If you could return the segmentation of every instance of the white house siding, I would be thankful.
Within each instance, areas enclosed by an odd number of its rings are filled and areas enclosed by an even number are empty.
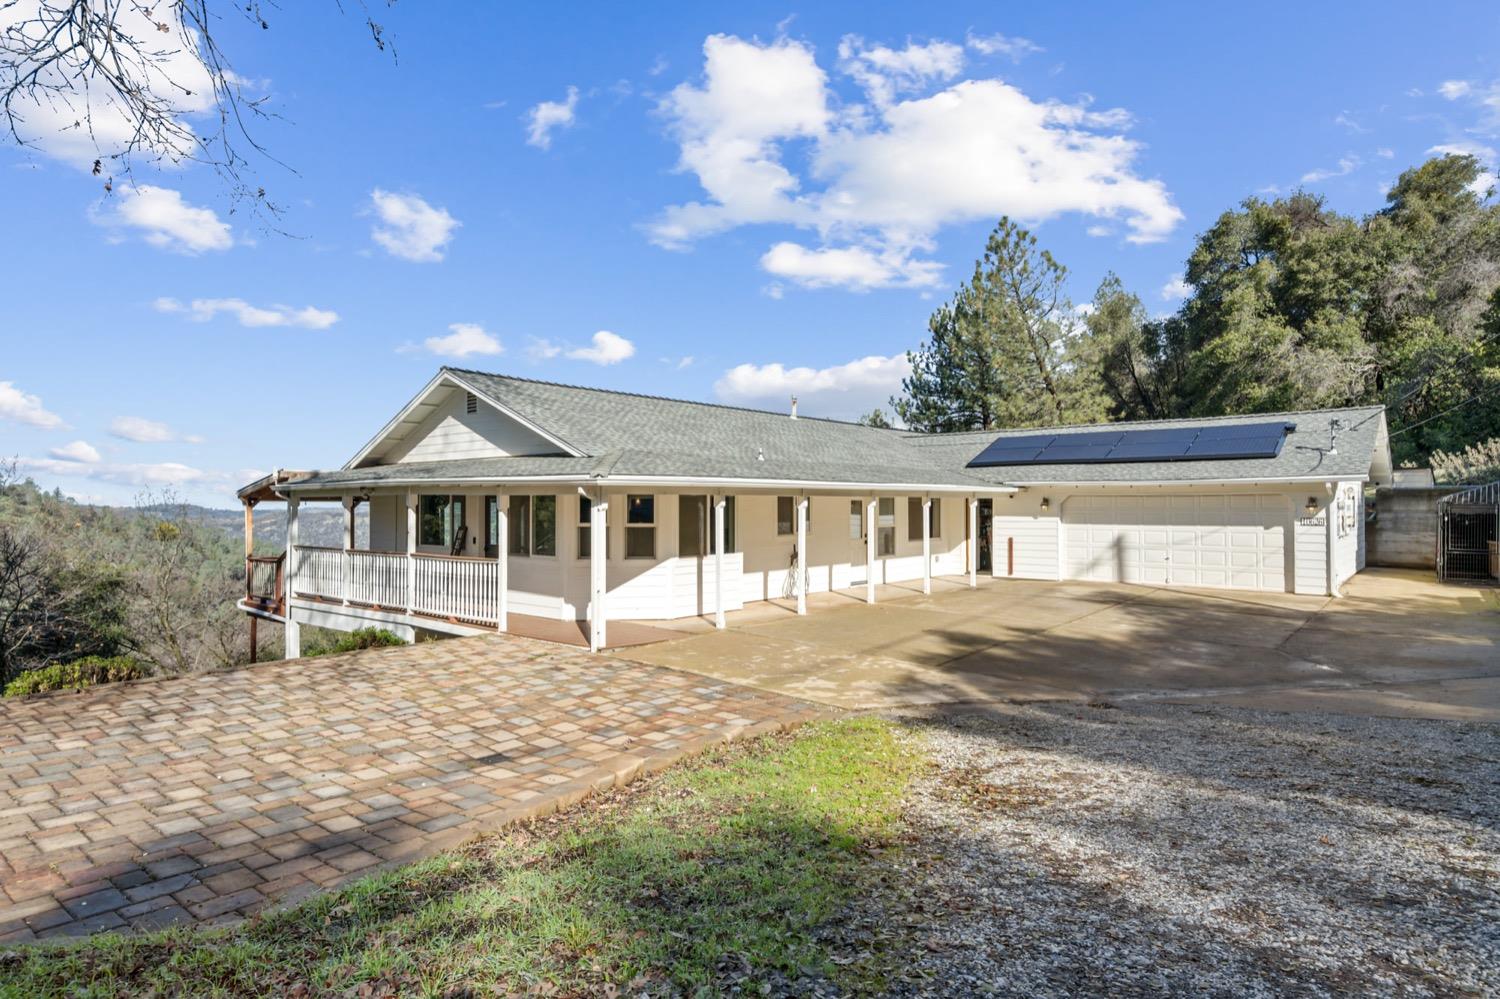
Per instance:
[[[1051,508],[1047,511],[1040,510],[1040,503],[1045,493],[1039,490],[1028,490],[1007,496],[996,497],[993,502],[994,516],[992,528],[992,575],[999,576],[1012,575],[1017,578],[1056,580],[1060,578],[1060,538],[1057,500],[1049,497]],[[1010,572],[1012,553],[1014,572]]]
[[[382,464],[557,453],[558,447],[490,406],[479,401],[475,413],[468,413],[465,391],[454,391],[438,409],[427,417],[408,439],[382,459]]]
[[[1294,592],[1301,594],[1328,594],[1328,494],[1320,485],[1308,486],[1305,495],[1294,499]],[[1304,507],[1308,498],[1312,498],[1317,506],[1311,513]]]

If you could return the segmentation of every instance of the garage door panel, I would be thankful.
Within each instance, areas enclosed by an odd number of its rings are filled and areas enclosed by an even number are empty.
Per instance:
[[[1131,582],[1159,585],[1250,588],[1283,591],[1285,587],[1285,541],[1286,499],[1276,496],[1228,494],[1213,495],[1171,494],[1156,496],[1098,496],[1069,498],[1062,506],[1069,578]]]

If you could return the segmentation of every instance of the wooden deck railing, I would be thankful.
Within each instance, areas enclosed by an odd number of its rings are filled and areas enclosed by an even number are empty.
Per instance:
[[[285,612],[284,572],[286,556],[284,552],[278,555],[250,555],[246,557],[246,603],[262,611],[279,615]]]

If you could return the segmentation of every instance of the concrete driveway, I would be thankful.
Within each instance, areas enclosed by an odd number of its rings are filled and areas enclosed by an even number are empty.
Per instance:
[[[931,596],[887,586],[872,607],[848,595],[824,594],[808,616],[799,618],[779,604],[763,604],[731,616],[727,631],[703,631],[626,652],[630,659],[687,670],[845,708],[872,709],[985,700],[1135,698],[1214,702],[1274,709],[1300,709],[1467,720],[1500,720],[1500,603],[1496,591],[1439,585],[1426,573],[1371,569],[1350,581],[1341,599],[1219,590],[1189,590],[1095,583],[987,580],[976,590],[944,578]]]

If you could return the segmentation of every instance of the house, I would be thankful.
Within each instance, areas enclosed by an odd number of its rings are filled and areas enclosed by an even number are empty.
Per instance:
[[[285,623],[288,655],[297,655],[304,623],[344,630],[378,625],[412,638],[419,630],[463,634],[509,629],[513,615],[586,622],[591,648],[605,646],[608,621],[723,615],[754,601],[781,599],[805,614],[807,593],[853,588],[873,602],[878,584],[953,576],[975,584],[979,575],[1332,594],[1364,564],[1363,484],[1389,481],[1392,471],[1382,407],[1036,430],[926,434],[811,418],[771,412],[595,389],[445,367],[338,471],[277,472],[244,488],[248,614]],[[342,502],[346,528],[343,547],[303,546],[297,534],[298,507],[309,502]],[[250,549],[256,506],[286,502],[288,550],[275,557]],[[369,549],[355,549],[353,522],[362,504],[369,521]]]

